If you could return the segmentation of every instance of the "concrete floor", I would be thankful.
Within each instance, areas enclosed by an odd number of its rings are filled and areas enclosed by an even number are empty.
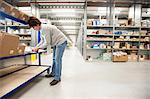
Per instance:
[[[150,99],[150,62],[130,62],[124,63],[102,62],[86,62],[84,61],[79,53],[75,47],[74,49],[66,50],[64,56],[63,62],[62,81],[58,85],[54,86],[49,86],[49,82],[53,79],[45,78],[41,76],[23,88],[22,88],[8,98],[9,99],[62,99]],[[44,61],[47,65],[48,61]],[[46,58],[43,60],[47,60]]]

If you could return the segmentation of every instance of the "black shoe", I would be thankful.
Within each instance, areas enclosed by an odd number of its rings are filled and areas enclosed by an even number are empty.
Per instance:
[[[50,83],[51,86],[55,85],[61,81],[62,80],[55,80],[55,79],[51,82]]]
[[[45,77],[50,78],[50,77],[54,77],[55,76],[51,74],[47,74],[46,76],[45,74]]]

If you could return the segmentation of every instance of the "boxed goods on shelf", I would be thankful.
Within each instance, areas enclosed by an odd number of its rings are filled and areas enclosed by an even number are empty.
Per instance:
[[[115,42],[113,48],[117,48],[115,49],[120,48],[120,42]]]
[[[144,37],[146,38],[141,39],[141,41],[150,41],[150,38],[148,37]]]
[[[10,14],[13,8],[14,7],[2,0],[0,0],[0,10],[6,13]]]
[[[131,61],[137,61],[138,55],[137,57],[136,53],[130,53],[132,54],[128,55],[128,60]]]
[[[6,33],[1,33],[0,31],[0,57],[3,57],[15,55],[17,54],[17,49],[19,42],[19,36],[14,35]]]
[[[13,8],[11,14],[13,16],[17,18],[21,17],[19,16],[21,15],[19,10],[15,8]]]
[[[113,39],[114,38],[106,37],[104,38],[99,39],[101,40],[108,41],[112,41]]]
[[[113,54],[112,61],[115,62],[124,62],[128,61],[128,57],[127,53],[119,51],[120,52],[114,52]]]
[[[24,21],[27,22],[28,21],[30,17],[26,14],[22,12],[20,12],[20,17],[19,18]]]
[[[17,48],[17,54],[24,54],[24,51],[26,46],[22,44],[20,44]]]
[[[140,45],[139,47],[140,49],[144,49],[144,45]]]
[[[100,34],[108,34],[109,31],[107,30],[103,30],[101,29],[97,32]]]
[[[120,38],[116,38],[115,41],[124,41],[125,40],[124,37],[118,37]]]
[[[131,45],[127,43],[125,44],[127,45],[125,45],[127,49],[131,49],[130,48]]]

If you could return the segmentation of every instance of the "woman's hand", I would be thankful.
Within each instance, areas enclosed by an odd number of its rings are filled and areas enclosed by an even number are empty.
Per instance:
[[[33,48],[32,51],[35,52],[39,52],[37,51],[41,48]]]

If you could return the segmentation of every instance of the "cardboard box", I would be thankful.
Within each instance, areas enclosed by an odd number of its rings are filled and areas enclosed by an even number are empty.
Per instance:
[[[17,18],[19,18],[21,15],[20,11],[18,9],[14,8],[13,7],[11,14],[13,16]]]
[[[14,7],[7,3],[3,1],[0,1],[1,5],[0,6],[0,10],[6,13],[10,14],[11,12]]]
[[[20,12],[20,17],[19,18],[24,21],[27,22],[28,21],[30,17],[26,14],[22,12]]]
[[[107,30],[104,30],[100,29],[99,32],[99,34],[106,34],[110,31]]]
[[[24,54],[24,51],[26,46],[24,45],[19,45],[17,49],[17,54]]]
[[[131,55],[128,55],[129,62],[130,61],[137,61],[138,57],[136,54],[137,53],[131,53]]]
[[[124,62],[128,61],[128,55],[123,55],[119,56],[113,55],[112,61],[115,62]]]
[[[17,55],[17,49],[19,42],[19,36],[14,35],[6,33],[1,33],[0,31],[0,57],[5,57],[10,56]]]
[[[116,49],[120,48],[120,42],[115,42],[113,48],[117,48]]]

